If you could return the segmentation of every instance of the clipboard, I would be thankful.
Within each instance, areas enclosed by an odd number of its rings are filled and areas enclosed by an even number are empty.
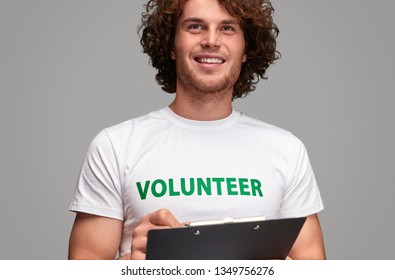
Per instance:
[[[285,259],[292,247],[307,217],[281,219],[232,223],[227,223],[211,225],[194,226],[170,229],[157,229],[148,231],[148,236],[146,258],[148,260],[241,260],[264,259]]]

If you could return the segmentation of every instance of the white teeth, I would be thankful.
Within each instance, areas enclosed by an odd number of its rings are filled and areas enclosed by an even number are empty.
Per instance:
[[[217,64],[220,64],[224,62],[223,60],[215,58],[200,58],[196,60],[201,63]]]

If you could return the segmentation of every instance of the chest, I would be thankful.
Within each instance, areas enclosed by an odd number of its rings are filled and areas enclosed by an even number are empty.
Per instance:
[[[255,216],[276,217],[280,207],[285,181],[286,162],[281,155],[257,139],[244,139],[238,135],[199,134],[172,132],[149,139],[139,146],[132,149],[125,166],[123,192],[125,211],[126,216],[132,218],[140,217],[161,208],[168,208],[181,221],[192,221],[210,219],[222,219],[226,217],[238,217]]]

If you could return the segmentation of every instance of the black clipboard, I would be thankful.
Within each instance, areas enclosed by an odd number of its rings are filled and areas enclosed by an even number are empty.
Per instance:
[[[148,235],[146,260],[240,260],[263,259],[285,259],[292,247],[307,217],[301,217],[299,218],[292,218],[260,221],[256,222],[227,223],[214,225],[196,226],[168,229],[149,230]]]

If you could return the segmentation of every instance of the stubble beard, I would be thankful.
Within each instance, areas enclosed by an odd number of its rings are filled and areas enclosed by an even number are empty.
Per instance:
[[[185,89],[187,94],[192,98],[199,100],[207,99],[210,98],[221,99],[229,93],[232,94],[234,86],[240,74],[241,68],[241,63],[234,63],[231,67],[228,73],[221,76],[211,77],[208,80],[201,76],[199,77],[182,59],[176,60],[177,78],[177,84],[181,85]]]

